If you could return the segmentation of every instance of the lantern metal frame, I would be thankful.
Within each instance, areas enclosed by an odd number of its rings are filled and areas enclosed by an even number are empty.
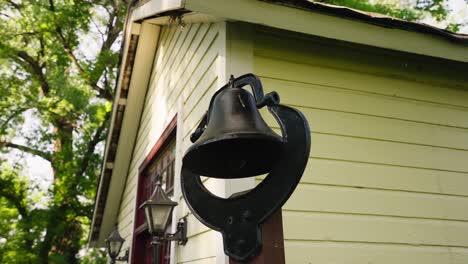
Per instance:
[[[129,252],[128,248],[125,252],[125,256],[119,257],[118,256],[125,241],[125,239],[121,237],[120,233],[118,231],[118,224],[115,224],[114,229],[109,236],[105,241],[107,245],[107,249],[109,256],[111,259],[111,263],[113,264],[117,261],[127,261],[128,263],[129,256]],[[120,242],[120,245],[117,252],[111,252],[110,242],[111,243],[113,242]]]
[[[176,231],[175,233],[166,233],[167,226],[169,222],[169,219],[172,215],[173,209],[179,204],[170,199],[162,188],[161,183],[161,178],[160,175],[156,176],[156,186],[154,191],[150,198],[142,204],[139,208],[144,210],[145,216],[145,221],[148,227],[148,231],[152,237],[153,253],[153,259],[154,263],[158,264],[160,259],[160,255],[161,245],[163,241],[177,241],[178,245],[184,245],[188,242],[187,233],[187,223],[186,216],[180,218],[177,224]],[[155,230],[154,221],[154,217],[152,214],[153,211],[150,207],[147,211],[146,208],[151,206],[167,206],[171,207],[167,218],[165,219],[165,223],[162,224],[163,228]],[[147,223],[149,219],[150,223]],[[148,216],[148,211],[150,213]]]
[[[173,208],[179,204],[171,200],[167,195],[163,189],[161,183],[159,174],[156,178],[156,186],[150,198],[143,203],[140,207],[140,209],[143,209],[145,214],[145,221],[148,227],[149,233],[153,236],[160,236],[160,234],[163,234],[169,222],[169,218],[172,214]],[[153,214],[153,207],[167,207],[169,210],[166,216],[168,216],[164,219],[164,223],[155,224],[155,220],[156,218]],[[161,226],[161,228],[157,228],[156,226]]]
[[[265,95],[260,81],[254,74],[247,74],[232,80],[220,90],[232,87],[242,87],[250,84],[258,108],[266,106],[279,124],[281,128],[284,145],[278,160],[264,180],[253,189],[230,198],[226,199],[215,196],[204,186],[199,175],[183,164],[181,174],[181,181],[182,191],[188,206],[196,217],[204,224],[213,229],[222,233],[225,253],[233,259],[240,262],[245,262],[251,259],[259,253],[262,245],[261,232],[261,225],[286,202],[298,184],[307,164],[311,145],[309,125],[304,115],[299,111],[293,108],[279,104],[279,95],[275,92]],[[200,137],[209,121],[209,117],[205,116],[197,129],[191,137],[192,141],[196,141]],[[219,93],[218,91],[213,98]]]

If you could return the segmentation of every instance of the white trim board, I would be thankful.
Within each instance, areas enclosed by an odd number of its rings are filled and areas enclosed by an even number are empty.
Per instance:
[[[440,37],[422,33],[382,27],[361,21],[342,18],[337,16],[327,15],[295,8],[287,7],[255,0],[238,0],[234,1],[216,0],[185,0],[184,8],[196,12],[224,18],[228,20],[234,20],[263,25],[322,37],[388,49],[464,62],[468,62],[468,47],[454,43]]]

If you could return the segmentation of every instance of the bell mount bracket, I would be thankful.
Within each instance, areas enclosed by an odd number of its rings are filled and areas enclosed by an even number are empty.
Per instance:
[[[274,92],[264,96],[260,80],[254,74],[247,74],[235,79],[231,79],[229,84],[220,89],[233,85],[238,88],[250,83],[258,108],[266,105],[273,116],[280,125],[284,144],[282,153],[278,153],[281,157],[263,181],[250,191],[244,192],[226,199],[213,195],[203,184],[199,175],[194,173],[182,165],[181,178],[181,186],[186,202],[196,218],[209,227],[222,233],[225,254],[240,262],[246,262],[258,254],[262,247],[261,225],[286,202],[300,181],[309,157],[311,140],[308,122],[301,112],[293,108],[279,104],[279,96]],[[205,117],[205,126],[209,117]]]

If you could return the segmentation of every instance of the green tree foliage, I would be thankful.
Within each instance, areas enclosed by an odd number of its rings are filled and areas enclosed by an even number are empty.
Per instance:
[[[344,6],[355,9],[367,12],[370,12],[382,14],[405,20],[411,21],[415,21],[420,18],[421,14],[415,10],[411,8],[401,9],[393,5],[382,3],[373,3],[368,0],[322,0],[321,2],[340,6]]]
[[[406,3],[402,4],[403,1],[393,1],[373,0],[321,0],[316,2],[322,2],[335,5],[344,6],[363,11],[377,13],[386,15],[404,20],[417,22],[429,16],[440,22],[448,19],[449,13],[458,10],[450,10],[447,4],[447,0],[424,0],[406,1]],[[451,21],[447,25],[445,29],[455,32],[459,31],[464,22]],[[464,0],[468,3],[468,0]]]
[[[53,183],[48,190],[42,190],[20,175],[22,169],[0,159],[0,263],[100,263],[80,256],[92,215],[94,194],[100,169],[102,149],[102,143],[106,136],[118,63],[118,53],[124,19],[128,2],[115,0],[0,0],[0,150],[5,158],[14,153],[23,153],[41,158],[50,163],[53,173]],[[25,123],[32,132],[28,134],[23,134]],[[92,252],[97,259],[103,256],[102,252]]]

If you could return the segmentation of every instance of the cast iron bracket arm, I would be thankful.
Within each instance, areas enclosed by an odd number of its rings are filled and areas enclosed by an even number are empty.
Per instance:
[[[191,142],[193,143],[198,140],[205,130],[207,125],[208,119],[208,112],[206,112],[203,116],[201,121],[195,131],[191,134],[190,139]]]
[[[276,105],[280,103],[280,98],[277,92],[274,91],[264,95],[263,87],[260,80],[256,75],[249,73],[230,80],[231,87],[237,87],[241,88],[247,85],[251,86],[253,96],[254,96],[256,102],[257,108],[261,108],[265,106],[271,106]],[[233,77],[231,74],[231,78]]]
[[[129,250],[128,248],[125,252],[125,255],[120,257],[116,257],[114,261],[123,261],[121,262],[125,261],[128,261],[129,257]]]
[[[184,245],[186,244],[188,239],[187,236],[187,219],[186,221],[187,216],[185,216],[181,218],[177,224],[177,228],[175,233],[166,235],[165,239],[171,241],[177,241],[178,243],[178,245]]]

